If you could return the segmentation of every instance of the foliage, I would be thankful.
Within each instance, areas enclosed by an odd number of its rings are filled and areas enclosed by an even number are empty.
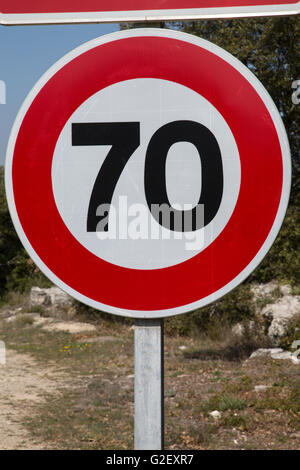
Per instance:
[[[229,327],[235,323],[244,321],[253,318],[255,314],[254,306],[252,302],[252,294],[249,285],[243,284],[217,301],[212,303],[206,307],[194,311],[185,316],[181,315],[166,319],[165,322],[166,333],[174,335],[191,335],[200,332],[205,333],[213,339],[219,339],[219,337],[227,326]]]
[[[219,403],[219,409],[220,411],[233,410],[240,410],[244,409],[247,405],[247,401],[231,396],[233,395],[224,395],[221,399]]]
[[[221,411],[232,410],[244,410],[247,406],[247,402],[244,400],[234,396],[226,394],[221,395],[219,394],[215,394],[206,401],[201,405],[201,410],[205,413],[215,410]]]
[[[196,341],[201,341],[201,348],[193,348],[183,351],[183,355],[185,359],[216,360],[225,360],[235,362],[239,362],[244,360],[250,356],[252,352],[260,348],[270,347],[269,339],[261,332],[246,331],[244,334],[236,335],[230,331],[223,327],[219,326],[218,330],[214,330],[219,334],[213,336],[218,340],[211,339],[201,334],[199,339]]]
[[[292,351],[290,352],[295,352],[295,349],[292,349],[293,342],[298,340],[299,342],[300,340],[300,312],[299,315],[295,316],[290,322],[284,336],[280,342],[280,346],[284,349]],[[299,346],[296,348],[299,349]]]

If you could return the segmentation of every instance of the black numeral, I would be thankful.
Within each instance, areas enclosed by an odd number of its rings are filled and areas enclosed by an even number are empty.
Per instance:
[[[165,204],[170,205],[167,193],[166,182],[166,161],[168,153],[172,145],[179,142],[188,142],[193,144],[197,148],[202,167],[202,181],[200,198],[198,204],[204,204],[204,224],[202,221],[202,226],[206,226],[215,216],[219,208],[221,202],[223,191],[223,169],[220,149],[216,139],[210,130],[203,125],[193,121],[175,121],[161,127],[153,136],[150,141],[146,154],[145,171],[145,190],[146,198],[150,211],[153,205]],[[172,209],[174,216],[167,220],[157,216],[157,212],[152,210],[152,215],[157,218],[157,222],[169,229],[176,231],[175,220],[180,220],[184,218],[192,220],[192,231],[201,228],[201,220],[197,220],[196,207],[188,211],[179,211]],[[184,232],[184,223],[180,223],[181,229]]]
[[[192,121],[175,121],[161,127],[152,137],[148,146],[146,154],[144,179],[147,204],[152,214],[160,224],[173,231],[178,230],[174,220],[182,219],[188,216],[192,222],[192,230],[196,230],[210,223],[215,216],[220,206],[223,192],[223,170],[221,153],[217,140],[210,130],[202,124]],[[97,208],[104,203],[110,205],[116,185],[125,166],[131,156],[140,144],[140,122],[115,122],[111,123],[72,123],[72,146],[86,146],[113,145],[101,167],[94,184],[88,209],[87,224],[87,232],[97,232],[97,225],[104,216],[97,216]],[[196,216],[196,207],[188,211],[178,211],[171,207],[167,193],[166,182],[166,161],[168,153],[172,145],[179,142],[190,142],[197,148],[201,162],[202,174],[201,192],[198,204],[204,205],[204,220],[200,226]],[[153,206],[159,206],[164,204],[168,206],[173,216],[166,221],[160,217],[160,213],[152,210]],[[179,230],[184,231],[185,227],[182,223]],[[103,230],[108,230],[107,224]]]
[[[87,225],[87,232],[96,232],[98,223],[105,216],[96,216],[97,208],[103,204],[111,204],[113,195],[116,185],[125,166],[132,154],[140,146],[140,122],[114,122],[112,123],[76,123],[72,124],[72,146],[88,146],[113,145],[110,150],[98,173],[92,192],[88,210]],[[105,226],[105,232],[109,228]]]

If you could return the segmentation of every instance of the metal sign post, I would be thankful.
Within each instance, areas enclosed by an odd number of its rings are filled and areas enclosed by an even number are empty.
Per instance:
[[[135,404],[134,427],[135,450],[161,450],[164,446],[164,352],[163,329],[163,319],[157,319],[150,320],[139,319],[135,321],[135,383],[134,390]]]

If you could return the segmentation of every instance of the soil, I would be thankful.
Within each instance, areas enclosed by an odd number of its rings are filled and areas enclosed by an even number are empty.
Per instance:
[[[81,330],[79,322],[47,318],[26,314],[20,310],[15,311],[1,310],[0,315],[0,340],[6,344],[6,363],[0,366],[0,450],[53,449],[116,449],[129,450],[133,448],[134,380],[134,333],[131,325],[101,320],[91,323],[91,328],[87,328],[86,318]],[[218,342],[202,338],[175,337],[165,336],[165,449],[212,449],[300,449],[300,366],[286,360],[275,360],[270,357],[249,360],[248,344],[245,352],[239,343],[235,355],[230,337]],[[49,330],[48,325],[57,325]]]
[[[45,449],[45,443],[35,441],[28,430],[23,426],[22,421],[33,407],[43,402],[44,393],[54,393],[58,385],[63,380],[58,375],[54,373],[53,367],[44,368],[30,356],[26,354],[21,354],[9,349],[6,352],[6,365],[0,365],[0,446],[1,450],[10,450]]]

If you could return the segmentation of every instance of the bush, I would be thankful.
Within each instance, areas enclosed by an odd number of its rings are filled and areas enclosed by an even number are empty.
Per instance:
[[[202,404],[200,408],[204,413],[207,413],[214,410],[222,411],[233,410],[242,410],[247,407],[247,403],[245,400],[235,397],[231,395],[224,394],[224,395],[215,394]]]
[[[226,326],[229,328],[234,324],[238,322],[242,322],[253,318],[255,314],[255,310],[252,301],[252,295],[249,284],[242,284],[222,298],[206,307],[194,311],[190,313],[165,319],[165,329],[168,334],[173,335],[191,335],[204,333],[212,339],[219,339],[223,333]]]
[[[225,394],[221,399],[219,403],[219,409],[220,411],[233,410],[242,410],[247,407],[247,403],[245,400],[234,397],[231,395],[227,395]]]

